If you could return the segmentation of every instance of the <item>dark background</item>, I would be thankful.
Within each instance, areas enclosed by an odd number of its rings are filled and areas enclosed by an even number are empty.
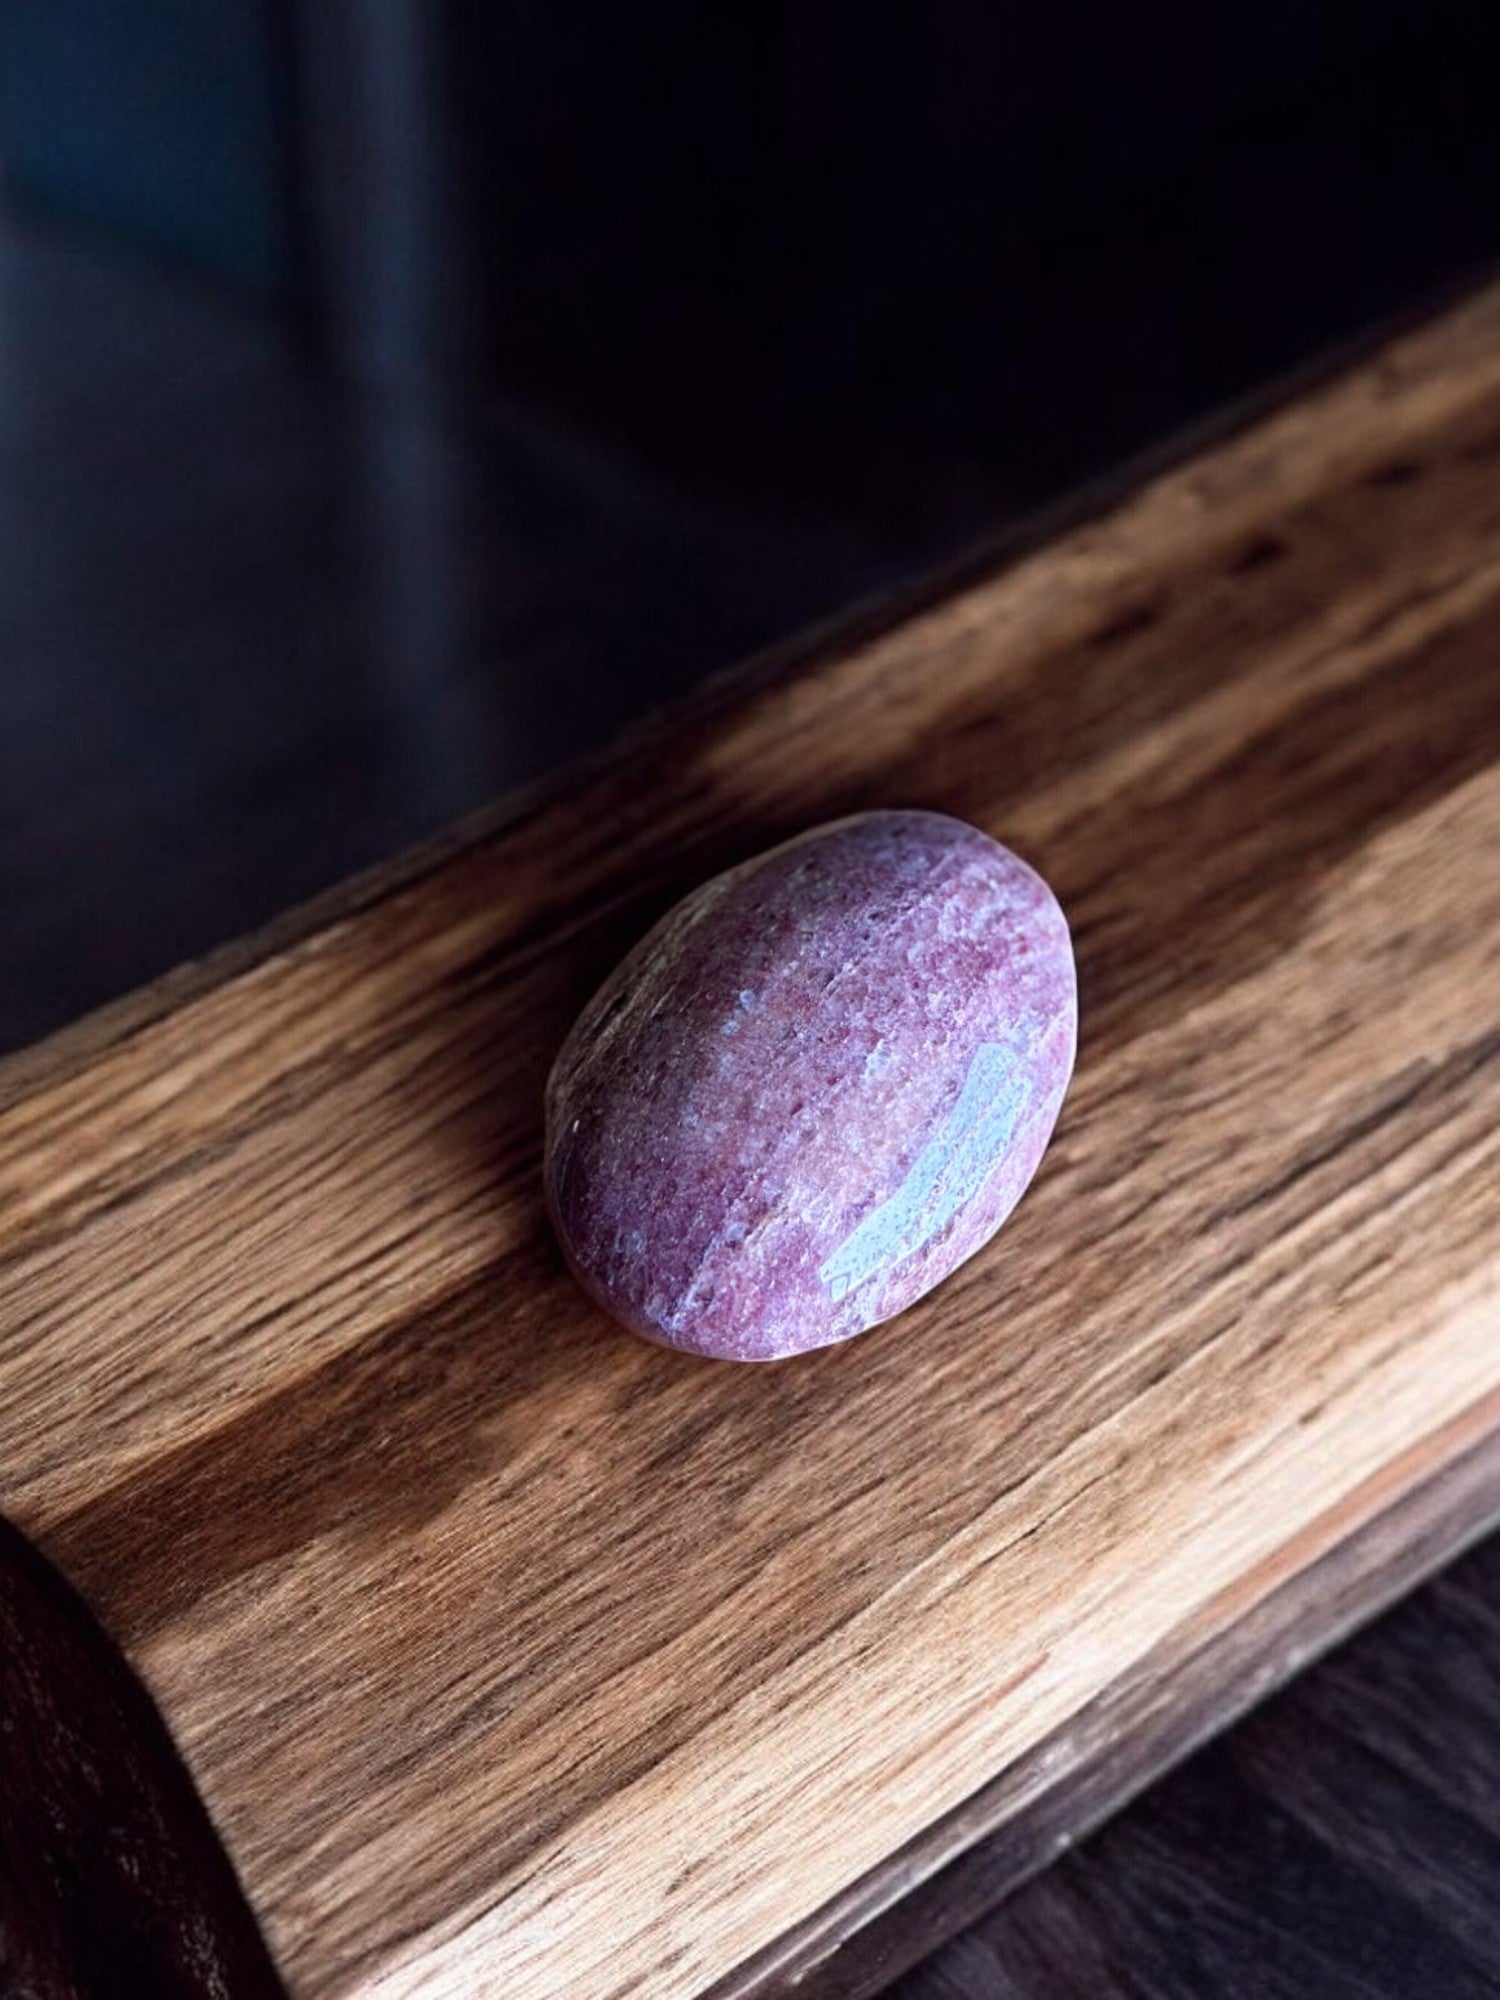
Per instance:
[[[0,0],[0,942],[0,1046],[21,1043],[581,751],[701,676],[989,537],[1022,514],[1486,267],[1500,246],[1495,133],[1496,9],[1437,0],[1274,0],[1208,7],[962,0],[692,6],[630,0]]]

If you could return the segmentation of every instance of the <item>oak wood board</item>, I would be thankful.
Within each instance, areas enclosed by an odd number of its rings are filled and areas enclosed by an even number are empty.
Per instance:
[[[1284,1683],[1304,1674],[1311,1660],[1405,1598],[1402,1614],[1424,1601],[1418,1587],[1442,1570],[1437,1589],[1462,1572],[1464,1551],[1500,1523],[1500,1434],[1493,1405],[1479,1405],[1455,1429],[1424,1441],[1420,1459],[1439,1468],[1423,1478],[1411,1460],[1396,1460],[1379,1478],[1391,1501],[1369,1515],[1370,1493],[1356,1495],[1318,1523],[1314,1535],[1277,1554],[1271,1588],[1264,1572],[1169,1633],[1158,1650],[943,1818],[711,1989],[709,2000],[873,2000],[931,1954],[995,1913],[1133,1800],[1215,1737],[1232,1747],[1242,1731],[1233,1726]],[[1377,1653],[1387,1626],[1378,1623],[1357,1642]],[[1487,1716],[1470,1701],[1475,1734],[1482,1735]],[[1380,1834],[1398,1850],[1411,1848],[1384,1825]],[[1320,1741],[1319,1756],[1338,1755]]]
[[[1500,295],[1487,291],[1038,547],[1011,554],[894,622],[873,618],[778,672],[750,675],[631,739],[616,755],[206,967],[182,973],[0,1069],[0,1503],[87,1594],[149,1684],[194,1771],[293,1991],[302,1995],[689,1996],[721,1982],[1101,1700],[1193,1650],[1500,1422]],[[571,1016],[624,947],[703,876],[817,820],[876,804],[933,807],[977,821],[1043,869],[1075,925],[1083,1010],[1078,1074],[1042,1174],[1002,1236],[918,1309],[848,1346],[766,1369],[713,1365],[646,1346],[614,1330],[566,1277],[539,1196],[541,1082]]]

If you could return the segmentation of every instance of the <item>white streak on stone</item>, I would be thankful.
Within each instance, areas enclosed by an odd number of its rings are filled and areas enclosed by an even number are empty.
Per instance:
[[[1008,1147],[1024,1102],[1025,1089],[1019,1050],[1007,1043],[983,1043],[973,1056],[958,1098],[940,1130],[926,1144],[895,1193],[863,1219],[839,1249],[820,1267],[818,1276],[836,1303],[876,1276],[886,1276],[946,1226],[980,1190]]]

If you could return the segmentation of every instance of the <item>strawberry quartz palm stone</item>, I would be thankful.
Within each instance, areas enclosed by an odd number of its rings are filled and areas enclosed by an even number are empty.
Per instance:
[[[546,1192],[560,1239],[577,1277],[602,1307],[639,1335],[701,1356],[772,1361],[845,1339],[906,1309],[983,1246],[1012,1211],[1040,1163],[1070,1077],[1076,1042],[1076,982],[1068,928],[1054,895],[1029,865],[975,827],[929,811],[875,811],[819,827],[717,877],[680,902],[626,958],[583,1011],[556,1060],[547,1088]]]

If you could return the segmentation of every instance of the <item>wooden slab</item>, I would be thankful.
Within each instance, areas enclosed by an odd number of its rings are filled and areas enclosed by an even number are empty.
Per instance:
[[[580,779],[208,969],[180,977],[8,1066],[0,1115],[0,1502],[81,1584],[133,1655],[177,1733],[298,1994],[693,1995],[738,1967],[1122,1686],[1147,1684],[1500,1424],[1500,293],[1488,293],[1073,531],[906,618],[705,702]],[[844,1349],[759,1371],[695,1363],[617,1335],[567,1281],[544,1224],[537,1180],[541,1079],[571,1014],[622,947],[691,882],[813,820],[877,802],[951,809],[1003,836],[1047,872],[1076,923],[1084,1009],[1080,1070],[1044,1172],[1000,1240],[919,1310]],[[1305,1646],[1347,1614],[1310,1598]]]
[[[1442,1458],[1437,1471],[1413,1484],[1414,1463],[1398,1459],[1379,1476],[1378,1486],[1396,1496],[1369,1516],[1370,1491],[1351,1496],[1275,1558],[1272,1587],[1264,1569],[1195,1615],[1064,1724],[938,1822],[710,1989],[713,2000],[871,2000],[938,1947],[965,1932],[1151,1784],[1306,1666],[1313,1652],[1336,1643],[1457,1557],[1500,1519],[1500,1412],[1489,1398],[1419,1450],[1423,1463]],[[1482,1702],[1473,1709],[1476,1731],[1486,1723]],[[1378,1647],[1385,1625],[1367,1636]]]

